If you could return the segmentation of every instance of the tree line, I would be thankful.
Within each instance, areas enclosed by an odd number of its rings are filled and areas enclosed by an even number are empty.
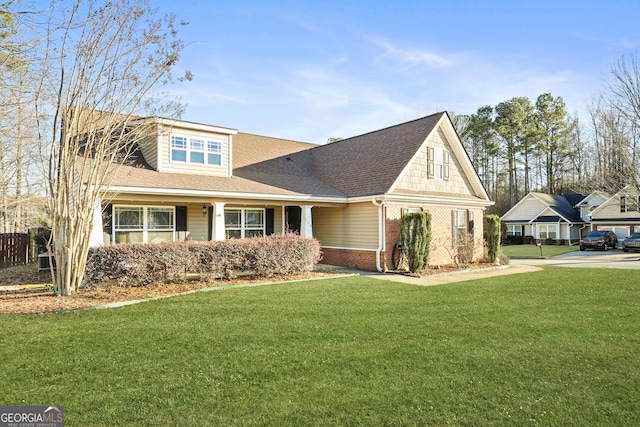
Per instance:
[[[48,250],[55,258],[56,268],[52,275],[54,286],[58,295],[68,295],[76,291],[82,282],[93,222],[105,196],[104,189],[115,169],[127,161],[131,152],[148,133],[149,124],[140,123],[139,117],[157,116],[177,118],[183,106],[167,97],[161,89],[174,80],[171,73],[183,49],[183,43],[177,36],[181,24],[171,15],[162,16],[144,0],[56,0],[36,11],[33,3],[10,0],[0,4],[0,231],[23,231],[31,225],[34,215],[24,209],[34,209],[33,200],[39,200],[41,213],[51,231]]]
[[[484,105],[471,115],[458,115],[450,113],[457,131],[485,188],[495,204],[488,212],[502,215],[530,191],[552,194],[575,193],[588,194],[597,189],[614,194],[629,184],[637,184],[640,173],[640,73],[637,54],[619,58],[611,67],[607,91],[594,98],[588,106],[588,117],[581,122],[578,117],[569,113],[562,97],[546,93],[540,95],[533,101],[526,97],[517,97],[501,102],[495,106]]]

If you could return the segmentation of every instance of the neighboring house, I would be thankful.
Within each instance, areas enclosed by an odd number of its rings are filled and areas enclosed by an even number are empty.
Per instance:
[[[439,113],[402,124],[324,145],[316,145],[243,133],[227,128],[155,118],[143,119],[157,122],[157,132],[149,137],[149,143],[139,147],[130,164],[120,168],[107,189],[102,209],[96,211],[92,245],[128,242],[148,242],[194,240],[219,240],[281,233],[290,230],[319,240],[323,253],[323,263],[377,270],[391,269],[391,253],[399,238],[399,223],[402,213],[411,210],[428,210],[433,216],[433,233],[430,265],[450,263],[457,247],[466,244],[464,237],[470,235],[474,246],[474,260],[483,257],[483,214],[486,207],[492,205],[446,113]]]
[[[581,236],[581,230],[586,226],[587,220],[580,215],[581,210],[577,206],[587,198],[583,195],[578,194],[552,195],[536,192],[532,192],[527,195],[500,218],[507,225],[507,237],[528,236],[541,240],[551,239],[570,244],[578,243]]]
[[[590,225],[592,230],[603,230],[613,231],[617,236],[620,242],[631,234],[640,232],[640,193],[637,187],[633,185],[628,185],[614,195],[607,198],[594,209],[590,213]]]

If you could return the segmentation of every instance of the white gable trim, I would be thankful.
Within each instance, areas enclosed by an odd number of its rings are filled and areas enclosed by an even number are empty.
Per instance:
[[[502,216],[500,219],[504,221],[507,220],[510,215],[519,209],[520,206],[526,202],[528,198],[534,197],[543,203],[545,203],[543,201],[536,197],[535,197],[534,193],[531,192],[526,195],[510,209],[504,214]],[[523,220],[524,222],[529,221],[527,220]]]
[[[569,224],[573,224],[574,223],[570,221],[551,207],[547,206],[546,208],[541,211],[532,219],[528,221],[531,224],[537,223],[535,219],[547,212],[552,213],[560,218]]]
[[[583,206],[588,206],[588,201],[593,198],[597,196],[602,196],[608,199],[611,197],[609,194],[599,191],[594,191],[591,193],[574,206],[576,207]]]
[[[440,119],[433,128],[413,155],[411,159],[405,166],[388,191],[393,192],[411,168],[422,151],[424,151],[427,144],[431,138],[439,129],[442,130],[451,148],[452,152],[462,168],[461,172],[467,177],[475,194],[476,195],[490,204],[494,204],[490,200],[458,136],[447,114],[443,113]]]
[[[608,206],[612,201],[617,200],[618,200],[623,193],[629,188],[633,185],[629,184],[609,198],[603,203],[592,211],[591,210],[590,216],[593,220],[593,216],[597,214],[598,211]]]

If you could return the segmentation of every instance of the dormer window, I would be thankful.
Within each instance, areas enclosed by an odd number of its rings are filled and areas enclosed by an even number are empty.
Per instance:
[[[208,140],[197,138],[189,138],[181,136],[171,135],[171,153],[170,158],[172,162],[219,166],[221,165],[222,149],[222,143],[218,141]]]
[[[187,140],[185,137],[171,136],[171,161],[182,162],[187,162]]]
[[[219,141],[207,141],[207,163],[211,165],[221,165],[221,161],[222,145]]]
[[[205,159],[204,150],[204,140],[198,139],[190,139],[190,162],[193,163],[204,164],[204,157]]]

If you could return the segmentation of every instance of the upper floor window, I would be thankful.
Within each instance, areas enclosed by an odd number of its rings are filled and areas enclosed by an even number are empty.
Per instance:
[[[446,150],[433,147],[427,147],[427,172],[428,178],[439,178],[445,180],[449,180],[450,172],[450,153]]]
[[[207,140],[199,138],[190,138],[172,135],[171,138],[171,153],[170,158],[172,162],[178,162],[195,164],[221,166],[222,146],[220,141]]]
[[[627,212],[626,196],[621,196],[620,199],[620,212],[622,213]]]
[[[171,136],[171,161],[183,162],[187,162],[187,140],[185,137]]]
[[[207,163],[211,165],[221,165],[221,161],[222,145],[219,141],[207,141]]]

